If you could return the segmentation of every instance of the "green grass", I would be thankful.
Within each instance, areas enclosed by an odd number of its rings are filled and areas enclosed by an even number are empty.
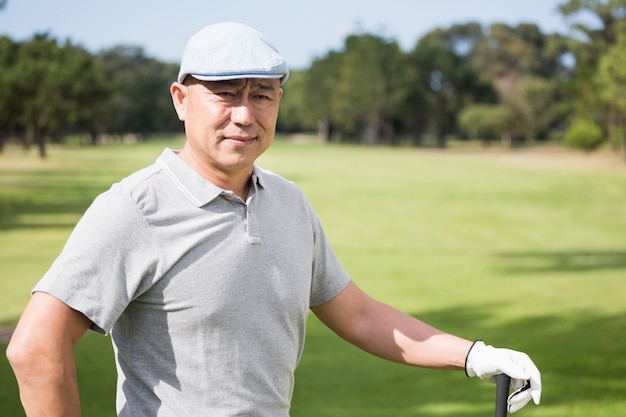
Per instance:
[[[374,296],[447,331],[472,339],[481,337],[489,343],[528,351],[542,371],[545,386],[542,406],[526,408],[520,415],[601,417],[619,415],[626,406],[626,210],[626,167],[605,156],[584,156],[560,150],[508,151],[455,148],[446,151],[322,146],[314,143],[293,144],[280,141],[260,159],[260,164],[298,183],[314,204],[337,253],[357,284]],[[10,149],[0,159],[0,325],[14,325],[28,298],[29,291],[60,250],[72,227],[93,198],[119,178],[153,161],[164,146],[179,147],[181,142],[174,140],[94,148],[52,148],[46,162]],[[395,365],[367,355],[337,338],[312,317],[309,322],[307,344],[298,371],[292,411],[293,417],[358,416],[481,416],[492,414],[494,387],[459,373],[424,370]],[[109,339],[90,333],[76,348],[84,416],[113,416],[115,371]],[[14,379],[5,359],[0,359],[0,416],[22,416]]]

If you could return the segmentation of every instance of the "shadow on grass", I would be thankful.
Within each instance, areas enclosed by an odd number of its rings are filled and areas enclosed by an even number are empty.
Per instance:
[[[298,368],[292,413],[292,417],[344,417],[451,416],[480,417],[493,414],[494,386],[476,379],[469,379],[461,372],[446,372],[411,368],[387,362],[366,354],[341,340],[312,316],[309,321],[307,342],[302,360]],[[581,314],[567,317],[553,316],[528,318],[495,326],[486,324],[505,306],[459,307],[419,314],[421,319],[447,331],[468,337],[475,335],[494,345],[511,347],[528,352],[541,370],[544,384],[542,405],[532,410],[534,416],[556,416],[562,407],[575,408],[583,415],[610,415],[602,408],[615,406],[626,391],[626,354],[626,317],[618,315]],[[110,339],[90,333],[77,345],[76,354],[84,416],[114,416],[115,370]],[[23,416],[13,375],[6,360],[0,360],[0,416]],[[1,345],[3,353],[7,345]]]
[[[56,183],[53,187],[55,194],[51,195],[49,186],[43,185],[34,186],[30,184],[28,191],[12,195],[3,195],[0,204],[0,230],[45,228],[50,227],[73,227],[77,221],[60,221],[57,216],[64,216],[69,215],[76,220],[87,208],[98,194],[106,189],[101,186],[79,186],[72,184],[63,187]],[[22,221],[21,217],[32,217],[32,221]]]
[[[619,269],[626,269],[626,251],[622,250],[600,251],[596,251],[588,250],[590,251],[536,252],[510,252],[497,254],[497,256],[505,260],[508,264],[503,269],[508,273],[522,273],[581,272],[598,270]]]

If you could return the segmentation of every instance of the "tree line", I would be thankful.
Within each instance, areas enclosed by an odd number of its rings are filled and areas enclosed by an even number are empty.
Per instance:
[[[24,147],[37,146],[41,157],[45,156],[47,141],[62,142],[68,134],[81,134],[88,138],[88,142],[95,144],[99,134],[121,134],[130,133],[144,135],[155,132],[180,131],[180,124],[173,113],[168,94],[169,85],[176,76],[178,69],[177,64],[165,63],[146,56],[141,47],[119,46],[93,54],[67,40],[62,43],[45,33],[34,35],[28,42],[15,42],[7,37],[0,37],[0,150],[7,138],[16,137],[20,139]]]
[[[560,4],[559,11],[571,24],[571,36],[543,33],[536,24],[526,23],[516,25],[496,24],[486,27],[472,21],[437,29],[420,38],[411,51],[402,52],[396,41],[371,34],[356,34],[348,37],[341,50],[333,51],[315,60],[307,70],[293,75],[286,88],[287,99],[282,108],[282,127],[296,131],[300,129],[317,130],[327,141],[350,141],[366,144],[394,144],[405,140],[422,147],[426,140],[445,148],[448,138],[478,138],[488,144],[495,139],[511,145],[558,139],[588,150],[594,149],[607,138],[616,151],[622,140],[626,110],[626,0],[570,0]]]
[[[487,145],[496,140],[512,146],[550,140],[562,140],[589,150],[598,146],[607,138],[616,151],[621,145],[626,116],[626,0],[568,0],[558,5],[562,16],[572,22],[570,35],[544,33],[533,23],[484,25],[470,22],[435,29],[418,40],[412,50],[403,52],[396,40],[373,33],[359,33],[348,36],[339,50],[332,50],[314,60],[308,68],[292,72],[284,93],[277,129],[282,132],[315,132],[326,141],[379,145],[446,146],[449,138],[480,139]],[[80,134],[95,145],[103,134],[148,134],[181,131],[182,127],[172,108],[168,90],[178,71],[178,63],[166,63],[147,56],[141,47],[119,46],[93,54],[68,40],[60,42],[48,34],[38,34],[28,41],[16,42],[0,36],[0,147],[9,138],[19,138],[25,147],[37,146],[42,157],[49,141],[61,142],[70,134]]]

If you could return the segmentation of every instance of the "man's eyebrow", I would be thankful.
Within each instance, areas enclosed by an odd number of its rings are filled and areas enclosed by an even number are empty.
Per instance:
[[[262,80],[255,80],[251,86],[253,88],[254,88],[267,91],[275,91],[279,89],[273,84],[267,82],[263,82]]]
[[[241,79],[234,79],[232,80],[206,81],[206,85],[210,87],[217,87],[215,88],[223,87],[221,88],[230,87],[241,88],[245,86],[245,80]]]

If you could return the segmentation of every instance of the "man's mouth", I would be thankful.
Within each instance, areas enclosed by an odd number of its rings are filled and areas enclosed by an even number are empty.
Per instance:
[[[234,144],[237,145],[245,145],[253,142],[257,139],[254,137],[250,137],[246,136],[246,137],[235,136],[231,136],[229,137],[225,137],[224,140]]]

